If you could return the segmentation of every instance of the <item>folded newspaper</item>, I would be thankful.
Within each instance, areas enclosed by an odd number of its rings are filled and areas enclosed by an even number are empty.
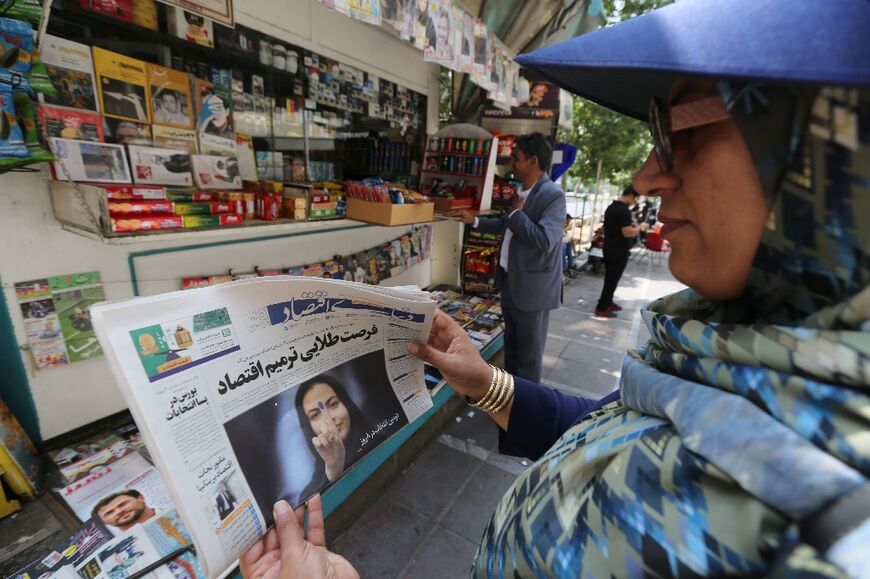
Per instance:
[[[128,404],[175,503],[190,532],[207,576],[217,577],[272,525],[272,505],[281,498],[297,505],[335,481],[365,455],[432,407],[421,362],[406,353],[409,340],[426,341],[436,306],[427,292],[305,277],[278,276],[245,280],[211,287],[95,305],[91,310],[94,327]]]

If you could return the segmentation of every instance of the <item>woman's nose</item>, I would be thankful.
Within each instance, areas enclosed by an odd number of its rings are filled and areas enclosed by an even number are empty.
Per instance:
[[[681,185],[681,178],[673,170],[665,173],[661,172],[655,150],[656,149],[652,148],[646,160],[634,177],[633,182],[634,187],[641,195],[650,196],[659,196],[677,190]]]

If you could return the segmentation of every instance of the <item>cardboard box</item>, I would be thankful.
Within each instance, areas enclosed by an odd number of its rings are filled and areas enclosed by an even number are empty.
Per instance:
[[[396,204],[370,202],[352,198],[347,198],[347,218],[368,223],[389,226],[405,225],[416,223],[429,222],[433,220],[435,204],[431,203],[411,204],[400,205]]]
[[[193,202],[175,202],[175,215],[215,215],[225,213],[232,213],[232,207],[229,203],[213,202],[205,202],[201,203]]]
[[[184,228],[190,228],[222,226],[237,225],[244,222],[244,216],[240,214],[225,214],[221,215],[186,215],[182,216]]]
[[[124,199],[133,200],[163,200],[167,198],[165,188],[158,186],[136,185],[101,185],[105,191],[107,199],[114,200],[120,200]]]
[[[127,232],[156,230],[177,229],[183,227],[183,222],[181,216],[166,215],[139,215],[130,217],[111,217],[111,227],[113,232]]]
[[[173,214],[173,202],[167,201],[114,200],[107,203],[107,207],[110,217],[122,216],[134,214],[139,215],[154,215]]]

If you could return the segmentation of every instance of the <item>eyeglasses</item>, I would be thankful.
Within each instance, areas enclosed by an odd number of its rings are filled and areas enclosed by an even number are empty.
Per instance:
[[[666,173],[673,170],[672,144],[671,136],[674,132],[727,120],[730,116],[722,97],[717,95],[673,106],[664,105],[657,99],[652,99],[649,108],[649,125],[650,133],[653,139],[658,165],[661,172]]]

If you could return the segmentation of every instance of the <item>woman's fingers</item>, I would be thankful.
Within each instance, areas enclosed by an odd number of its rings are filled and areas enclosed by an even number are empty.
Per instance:
[[[281,550],[281,560],[287,563],[289,569],[294,568],[293,562],[300,558],[305,547],[305,542],[302,528],[298,521],[296,516],[292,511],[288,502],[284,500],[276,502],[273,508],[273,515],[275,522],[275,528],[278,538]]]
[[[451,364],[452,360],[450,355],[430,345],[413,342],[408,345],[408,352],[421,360],[434,366],[443,372],[449,372],[451,368]]]
[[[326,547],[325,528],[321,495],[315,494],[307,503],[308,514],[307,533],[308,541],[317,546],[322,547]]]

